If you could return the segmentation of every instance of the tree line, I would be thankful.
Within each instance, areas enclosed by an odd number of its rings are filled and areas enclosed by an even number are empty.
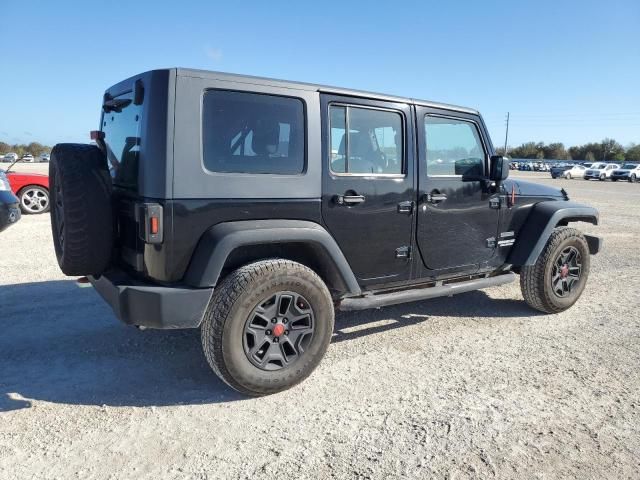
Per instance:
[[[39,142],[32,142],[28,144],[13,144],[13,145],[0,141],[0,155],[3,155],[7,153],[16,153],[20,157],[26,154],[31,154],[35,157],[40,155],[44,153],[50,153],[52,147],[38,143]]]
[[[546,159],[561,160],[581,160],[593,162],[596,161],[615,161],[620,162],[625,161],[636,162],[640,162],[640,144],[630,144],[626,148],[613,139],[607,138],[598,143],[589,143],[565,148],[564,144],[559,142],[547,144],[543,142],[527,142],[515,147],[507,147],[506,156],[513,158],[533,159],[542,160]],[[497,155],[505,155],[505,151],[504,147],[500,147],[496,149]]]

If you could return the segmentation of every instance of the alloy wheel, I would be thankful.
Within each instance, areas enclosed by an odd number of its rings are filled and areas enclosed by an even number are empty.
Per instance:
[[[262,301],[257,305],[246,320],[243,335],[243,345],[245,354],[251,363],[260,369],[270,371],[279,370],[293,363],[301,357],[310,343],[314,333],[315,323],[314,313],[307,299],[295,292],[284,291],[275,293]]]
[[[570,294],[575,285],[579,282],[582,269],[582,260],[581,255],[577,248],[572,246],[568,246],[560,252],[553,264],[551,279],[551,286],[554,293],[559,297],[565,297]]]

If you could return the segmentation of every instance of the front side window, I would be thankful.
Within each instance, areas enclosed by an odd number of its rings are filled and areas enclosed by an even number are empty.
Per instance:
[[[305,165],[305,127],[303,102],[296,98],[232,91],[213,90],[205,93],[203,104],[203,156],[205,168],[210,171],[224,173],[269,174],[294,175],[303,173]]]
[[[383,175],[397,175],[402,174],[403,160],[403,141],[402,116],[398,112],[356,107],[331,105],[330,110],[330,164],[332,172],[340,174]]]
[[[484,172],[484,151],[477,128],[473,123],[464,120],[425,116],[426,158],[426,171],[428,176],[482,176]]]

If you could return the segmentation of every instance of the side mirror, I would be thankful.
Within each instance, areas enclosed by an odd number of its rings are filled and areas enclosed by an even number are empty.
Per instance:
[[[490,180],[498,183],[503,181],[508,178],[509,174],[509,169],[510,161],[505,157],[496,155],[491,157],[490,162]]]

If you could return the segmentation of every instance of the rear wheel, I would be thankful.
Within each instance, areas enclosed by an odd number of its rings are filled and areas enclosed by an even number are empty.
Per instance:
[[[600,174],[599,179],[600,181],[604,181],[606,180],[606,176],[603,172],[603,174]]]
[[[212,369],[225,383],[244,394],[257,396],[275,393],[289,388],[307,378],[317,366],[327,350],[333,332],[334,320],[333,302],[326,286],[317,274],[305,266],[288,260],[264,260],[247,265],[229,274],[215,290],[204,316],[201,335],[205,355]]]
[[[28,185],[20,190],[18,193],[18,199],[19,197],[21,211],[26,214],[39,214],[48,212],[50,208],[50,201],[48,189],[35,185]]]
[[[522,266],[520,274],[520,281],[522,294],[528,305],[537,310],[547,313],[557,313],[569,308],[578,300],[584,289],[589,275],[590,263],[589,249],[586,240],[579,230],[566,227],[559,227],[554,230],[535,264],[531,266]]]
[[[632,174],[629,179],[629,182],[634,183],[636,183],[637,179],[636,175],[634,174]]]
[[[571,181],[572,177],[571,173],[567,173],[566,177],[569,181],[570,179]]]

